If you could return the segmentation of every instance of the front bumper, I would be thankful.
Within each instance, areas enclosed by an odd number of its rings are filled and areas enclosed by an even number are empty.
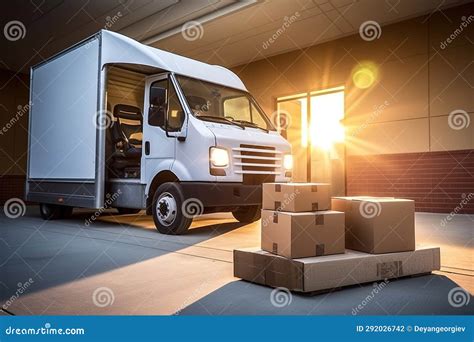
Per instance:
[[[238,206],[261,205],[262,201],[262,185],[247,185],[240,183],[201,182],[180,182],[185,199],[195,198],[202,202],[203,206],[206,208],[231,207]]]

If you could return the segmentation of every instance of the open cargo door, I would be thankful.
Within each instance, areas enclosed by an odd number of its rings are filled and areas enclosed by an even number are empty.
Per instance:
[[[31,69],[30,92],[29,140],[28,169],[26,191],[26,200],[31,201],[91,208],[102,208],[104,197],[104,176],[105,130],[110,119],[104,109],[105,105],[103,86],[105,75],[101,68],[101,60],[100,33],[66,50]]]

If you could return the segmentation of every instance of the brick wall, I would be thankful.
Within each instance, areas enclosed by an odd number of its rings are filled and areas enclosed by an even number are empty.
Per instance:
[[[6,201],[11,198],[17,198],[24,199],[24,194],[25,176],[21,175],[5,175],[0,177],[0,204],[2,204]]]
[[[457,207],[460,213],[474,214],[474,199],[470,193],[474,194],[474,149],[457,151],[398,154],[351,156],[347,157],[347,195],[354,195],[392,196],[416,200],[416,211],[448,213],[452,211]],[[460,204],[465,197],[467,204]]]

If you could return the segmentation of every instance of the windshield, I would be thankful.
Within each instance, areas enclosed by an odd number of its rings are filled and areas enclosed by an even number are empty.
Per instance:
[[[260,128],[266,130],[275,130],[266,116],[256,103],[249,93],[244,91],[178,75],[177,79],[185,96],[189,106],[194,116],[202,120],[220,122],[227,124],[234,124],[245,127],[249,127]]]

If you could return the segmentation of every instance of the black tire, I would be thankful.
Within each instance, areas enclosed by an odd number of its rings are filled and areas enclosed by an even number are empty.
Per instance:
[[[142,210],[140,209],[128,208],[118,207],[120,208],[116,208],[119,214],[121,215],[125,215],[136,214],[140,212]]]
[[[184,215],[183,210],[184,196],[181,187],[178,183],[168,182],[159,186],[153,195],[152,212],[154,222],[156,228],[160,233],[170,235],[180,235],[186,233],[193,219],[190,215]],[[176,204],[174,206],[172,201]],[[157,208],[159,204],[160,209]]]
[[[233,217],[236,219],[240,222],[245,223],[251,223],[256,221],[260,219],[261,217],[261,206],[244,206],[246,207],[242,207],[237,210],[232,212]]]
[[[41,203],[40,206],[40,211],[41,217],[45,220],[53,220],[61,218],[62,214],[61,206],[53,204]]]

